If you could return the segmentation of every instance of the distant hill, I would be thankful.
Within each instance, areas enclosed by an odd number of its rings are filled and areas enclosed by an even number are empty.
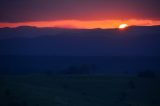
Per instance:
[[[74,56],[85,56],[83,55],[90,56],[134,56],[160,56],[160,26],[132,26],[127,28],[123,30],[115,29],[73,29],[51,28],[40,28],[25,26],[20,26],[22,27],[12,28],[0,28],[0,50],[1,50],[0,54],[3,55],[47,55]]]

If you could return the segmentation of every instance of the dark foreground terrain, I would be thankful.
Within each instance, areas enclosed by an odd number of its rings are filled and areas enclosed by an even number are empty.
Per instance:
[[[27,26],[22,26],[15,28],[0,28],[0,106],[160,106],[160,45],[160,26],[130,26],[124,30],[114,29],[73,29],[51,28],[39,28]]]
[[[158,76],[150,78],[150,77],[127,76],[118,76],[96,75],[92,76],[82,75],[61,75],[57,76],[51,75],[0,75],[0,106],[160,106],[160,100],[159,102],[160,94],[160,79]]]

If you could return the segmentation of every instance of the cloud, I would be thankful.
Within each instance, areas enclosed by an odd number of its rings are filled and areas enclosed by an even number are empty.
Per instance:
[[[0,18],[0,22],[21,22],[36,21],[40,21],[71,20],[105,20],[126,19],[144,19],[159,20],[160,18],[159,9],[160,11],[160,0],[0,0],[0,8],[1,6],[0,12],[1,16]]]
[[[52,27],[69,28],[83,28],[87,29],[98,28],[118,28],[119,25],[124,23],[129,25],[130,26],[134,25],[141,26],[145,26],[160,25],[160,21],[152,20],[137,20],[133,19],[131,20],[96,20],[88,21],[72,20],[66,20],[50,21],[41,21],[33,22],[35,21],[31,22],[21,22],[9,23],[5,23],[7,22],[0,23],[0,27],[13,27],[24,26],[28,26],[45,27]]]

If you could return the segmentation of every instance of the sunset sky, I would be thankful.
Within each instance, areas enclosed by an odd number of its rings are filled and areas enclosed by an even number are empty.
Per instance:
[[[160,8],[160,0],[0,0],[0,27],[9,27],[26,26],[49,27],[53,27],[76,28],[117,28],[119,25],[124,23],[130,25],[147,26],[156,25],[160,25],[160,16],[159,12]]]

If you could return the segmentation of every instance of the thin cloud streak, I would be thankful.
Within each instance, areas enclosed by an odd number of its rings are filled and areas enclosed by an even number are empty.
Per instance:
[[[44,27],[52,27],[65,28],[69,28],[86,29],[101,28],[105,29],[110,28],[118,28],[119,25],[124,23],[129,25],[130,26],[147,26],[160,25],[160,20],[139,20],[131,19],[129,20],[97,20],[87,21],[71,20],[67,20],[51,21],[47,21],[25,22],[21,22],[11,23],[1,22],[0,24],[0,28],[6,27],[10,27],[27,26]]]

